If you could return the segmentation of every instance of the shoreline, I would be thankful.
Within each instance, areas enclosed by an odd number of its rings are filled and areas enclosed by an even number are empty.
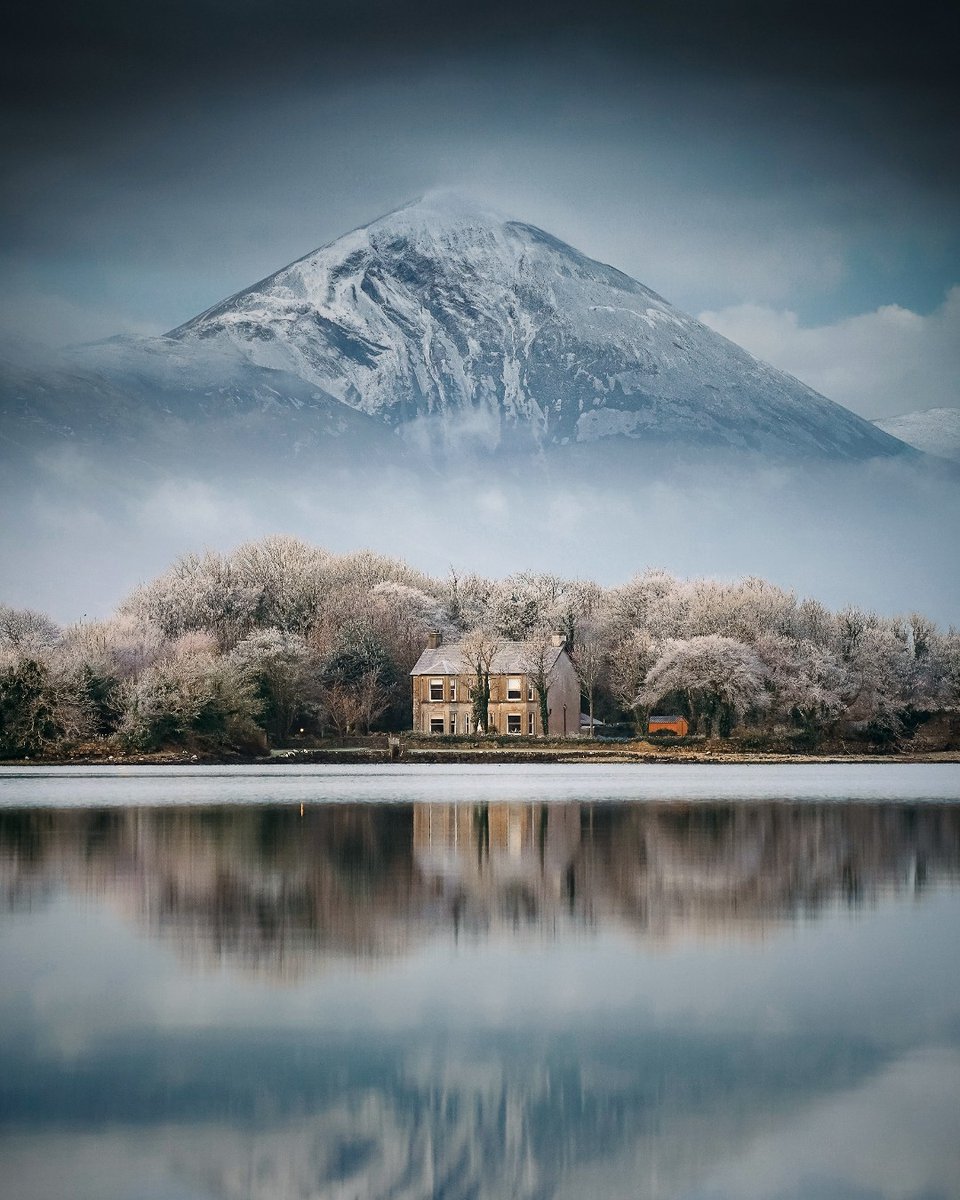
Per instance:
[[[610,764],[739,765],[892,764],[960,764],[960,750],[884,753],[844,752],[812,753],[679,748],[671,749],[643,745],[632,747],[515,749],[511,748],[404,748],[399,757],[392,757],[388,751],[374,747],[278,749],[267,755],[186,751],[160,751],[148,754],[111,755],[83,754],[5,760],[0,767],[37,768],[76,766],[118,767],[167,766],[215,767],[222,766],[358,765],[394,765],[398,767],[424,765],[601,765]]]

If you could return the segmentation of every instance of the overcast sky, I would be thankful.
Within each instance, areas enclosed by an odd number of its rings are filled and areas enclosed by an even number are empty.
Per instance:
[[[957,20],[954,6],[922,1],[891,16],[877,5],[773,0],[488,4],[227,0],[175,0],[149,7],[124,0],[19,0],[0,58],[4,116],[0,318],[5,335],[59,344],[114,334],[161,332],[336,235],[435,187],[458,186],[626,271],[735,339],[868,416],[960,402],[960,304],[949,288],[960,283]]]

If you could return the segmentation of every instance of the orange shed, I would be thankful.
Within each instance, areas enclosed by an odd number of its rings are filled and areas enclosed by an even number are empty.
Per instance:
[[[686,718],[680,715],[656,715],[650,717],[648,723],[648,732],[652,734],[668,732],[684,738],[688,732],[688,722]]]

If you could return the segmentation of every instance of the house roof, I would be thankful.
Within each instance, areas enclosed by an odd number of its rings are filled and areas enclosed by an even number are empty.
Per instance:
[[[461,643],[453,643],[433,649],[425,649],[411,671],[411,676],[430,675],[464,675],[473,673],[473,668],[462,652]],[[499,643],[491,663],[490,673],[495,675],[529,673],[531,661],[535,653],[539,653],[539,644],[519,641],[504,641]],[[565,652],[563,647],[550,645],[545,648],[544,663],[547,674],[553,669],[561,655]]]

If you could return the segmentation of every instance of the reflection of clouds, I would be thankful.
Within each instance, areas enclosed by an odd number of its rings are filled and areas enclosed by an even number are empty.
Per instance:
[[[876,1196],[878,1200],[957,1196],[960,1185],[960,1152],[957,1117],[960,1094],[960,1052],[952,1046],[913,1052],[853,1089],[812,1102],[805,1113],[759,1136],[742,1154],[721,1157],[695,1195],[718,1200],[762,1200],[767,1197],[838,1196]]]
[[[804,1165],[808,1135],[803,1115],[791,1140],[797,1113],[844,1114],[848,1096],[867,1096],[865,1138],[885,1114],[870,1107],[875,1089],[893,1101],[892,1116],[919,1096],[929,1079],[921,1073],[903,1093],[890,1090],[886,1080],[900,1081],[899,1066],[876,1076],[876,1053],[862,1057],[852,1069],[827,1041],[757,1045],[749,1038],[728,1043],[646,1040],[587,1032],[575,1047],[564,1039],[424,1042],[417,1048],[397,1042],[374,1069],[360,1047],[332,1053],[330,1097],[319,1103],[293,1093],[274,1095],[266,1085],[256,1102],[257,1120],[227,1120],[213,1112],[171,1122],[164,1112],[134,1128],[112,1119],[96,1134],[76,1133],[76,1119],[65,1127],[57,1122],[25,1139],[0,1138],[0,1172],[20,1200],[55,1194],[111,1200],[137,1195],[219,1197],[223,1200],[419,1200],[442,1196],[452,1200],[544,1200],[548,1197],[674,1197],[728,1175],[733,1182],[717,1195],[765,1196],[762,1180]],[[912,1163],[929,1154],[928,1178],[935,1181],[950,1169],[955,1150],[940,1134],[914,1143]],[[918,1119],[948,1098],[958,1082],[955,1060],[918,1104]],[[738,1191],[738,1172],[748,1179],[758,1153],[767,1172],[753,1190]],[[855,1129],[848,1160],[854,1164],[865,1144]],[[908,1165],[899,1172],[905,1184],[921,1176]],[[850,1169],[843,1178],[856,1180],[869,1174]],[[226,1092],[236,1100],[237,1085],[226,1082]]]

